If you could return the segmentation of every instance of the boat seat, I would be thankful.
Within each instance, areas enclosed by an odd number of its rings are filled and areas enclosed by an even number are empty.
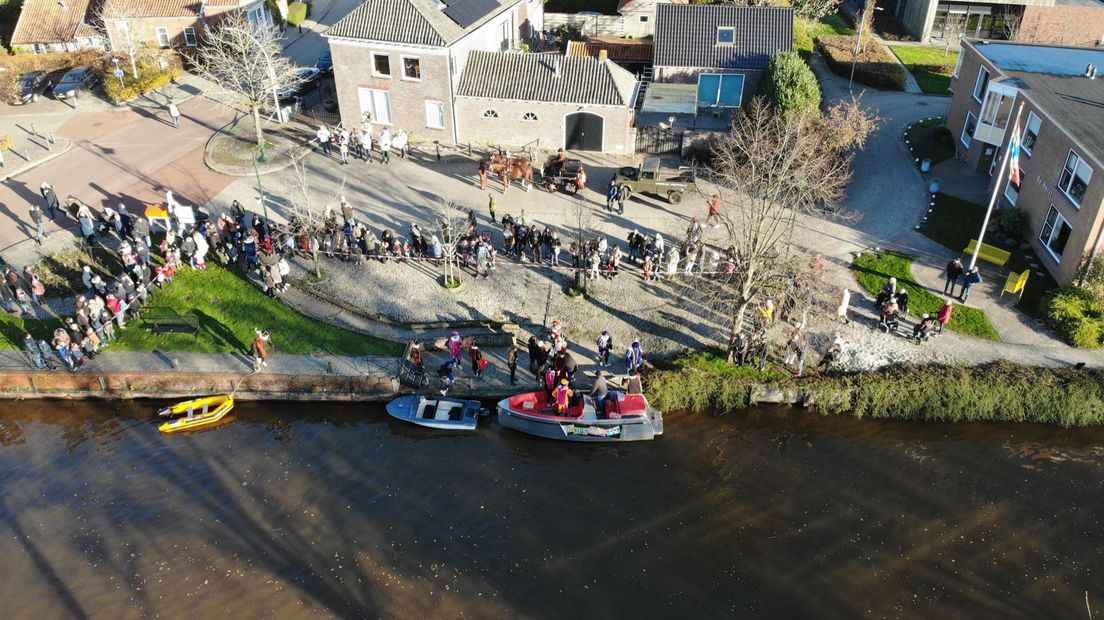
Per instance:
[[[438,406],[438,401],[434,400],[428,400],[423,397],[420,398],[418,409],[415,414],[415,418],[435,419],[437,404]]]
[[[438,420],[449,420],[453,419],[450,414],[453,409],[460,408],[462,414],[462,408],[460,403],[446,402],[441,402],[437,408],[436,413],[433,419]]]

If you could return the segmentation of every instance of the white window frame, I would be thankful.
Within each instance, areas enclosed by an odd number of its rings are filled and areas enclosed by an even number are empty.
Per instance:
[[[735,45],[735,28],[731,27],[718,27],[715,37],[715,45],[723,45],[728,46]],[[724,31],[731,33],[732,41],[720,41],[720,34]]]
[[[401,79],[405,81],[422,81],[420,62],[420,57],[416,56],[412,56],[400,55],[400,63]],[[418,77],[410,77],[406,75],[406,59],[418,61]]]
[[[1045,219],[1038,238],[1045,249],[1055,261],[1060,263],[1064,254],[1057,254],[1051,249],[1050,244],[1061,231],[1061,223],[1070,229],[1070,234],[1072,237],[1072,228],[1067,219],[1063,217],[1056,207],[1052,204]],[[1051,215],[1054,215],[1054,220],[1051,222]],[[1067,236],[1067,245],[1070,239]]]
[[[1032,155],[1032,148],[1027,147],[1024,141],[1024,137],[1030,132],[1036,137],[1034,141],[1037,145],[1039,131],[1041,127],[1041,119],[1033,112],[1029,111],[1029,116],[1021,137],[1021,152],[1023,152],[1030,156]]]
[[[972,131],[968,137],[966,132],[968,127],[970,126],[970,119],[974,118],[974,130],[976,131],[978,121],[976,116],[971,112],[967,110],[967,116],[960,137],[960,142],[968,149],[970,148],[973,140],[973,133]]]
[[[1019,190],[1014,186],[1011,178],[1010,177],[1003,195],[1011,205],[1015,206],[1018,199],[1018,195],[1022,189],[1022,175],[1021,178],[1021,186]]]
[[[985,66],[980,66],[977,78],[974,85],[973,94],[973,99],[981,104],[983,94],[985,94],[991,75],[989,71]],[[982,76],[983,72],[985,76],[983,80]]]
[[[1072,182],[1075,177],[1081,177],[1086,187],[1086,192],[1092,177],[1093,171],[1092,167],[1087,164],[1083,158],[1078,155],[1071,149],[1064,164],[1059,178],[1058,187],[1074,206],[1079,209],[1081,205],[1081,200],[1068,193],[1073,184]],[[1070,166],[1070,158],[1075,158],[1077,162],[1071,170]],[[1063,185],[1063,177],[1069,172],[1069,177]],[[1084,171],[1087,171],[1087,175],[1081,176]]]
[[[432,129],[444,129],[446,120],[445,117],[445,106],[443,102],[427,100],[425,101],[426,127]]]
[[[393,125],[393,119],[391,107],[390,94],[388,90],[364,88],[358,88],[358,101],[362,115],[366,111],[371,112],[372,117],[371,122],[374,125],[382,125],[389,126]],[[385,115],[380,113],[380,103],[381,101],[386,105]],[[365,109],[365,99],[366,93],[369,98],[370,105],[370,109]]]
[[[493,109],[485,109],[481,115],[481,118],[488,119],[496,119],[500,118],[500,117],[497,111]]]
[[[194,27],[184,27],[183,32],[184,40],[187,47],[197,47],[198,41]]]
[[[390,63],[390,54],[375,52],[371,54],[371,76],[390,79],[394,73]],[[387,58],[388,66],[388,73],[382,73],[377,71],[377,66],[376,61],[377,57],[383,57]]]
[[[960,70],[964,56],[964,54],[960,52],[952,75],[954,79],[958,79],[959,77]]]
[[[539,122],[539,116],[535,112],[529,111],[524,113],[521,120],[524,122]],[[530,115],[533,118],[529,118]]]
[[[159,47],[163,48],[167,48],[171,47],[171,39],[169,35],[168,28],[164,27],[156,27],[156,36]]]

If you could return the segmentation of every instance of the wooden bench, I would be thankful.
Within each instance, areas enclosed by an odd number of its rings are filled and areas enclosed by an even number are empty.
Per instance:
[[[1003,267],[1009,260],[1011,253],[1007,251],[988,244],[982,243],[978,254],[978,258]],[[978,243],[977,239],[971,239],[968,245],[963,251],[967,255],[973,255]]]
[[[198,316],[193,313],[181,314],[170,308],[164,307],[150,307],[143,312],[143,317],[152,332],[156,334],[176,333],[197,335],[199,330]]]

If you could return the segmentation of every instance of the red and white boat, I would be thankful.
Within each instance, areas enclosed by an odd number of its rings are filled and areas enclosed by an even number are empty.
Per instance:
[[[498,404],[498,420],[500,425],[533,435],[553,439],[584,442],[614,442],[650,440],[663,433],[662,413],[652,408],[642,394],[626,394],[619,392],[610,392],[605,404],[605,412],[599,414],[591,397],[587,394],[572,400],[572,406],[563,414],[556,414],[554,403],[549,402],[544,391],[519,394],[502,400]]]

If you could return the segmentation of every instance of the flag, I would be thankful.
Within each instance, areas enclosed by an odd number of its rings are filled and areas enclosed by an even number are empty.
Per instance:
[[[1021,183],[1021,172],[1019,164],[1019,160],[1021,145],[1021,134],[1018,114],[1013,134],[1010,139],[1010,160],[1009,164],[1010,174],[1010,179],[1013,185],[1019,187]]]

